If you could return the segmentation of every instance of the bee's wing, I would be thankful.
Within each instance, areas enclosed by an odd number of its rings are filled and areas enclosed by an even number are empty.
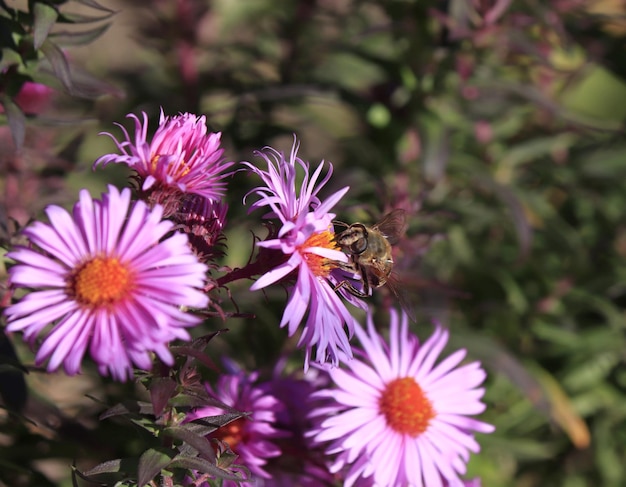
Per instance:
[[[414,274],[410,275],[404,272],[393,271],[389,277],[386,286],[406,313],[411,321],[415,322],[419,319],[438,320],[443,322],[447,321],[456,308],[455,301],[471,298],[471,294],[463,290],[433,279],[419,277]]]
[[[404,233],[407,225],[406,220],[406,213],[404,209],[397,208],[386,214],[379,222],[372,226],[373,229],[382,233],[392,245],[396,244]]]
[[[387,288],[392,292],[401,307],[407,315],[410,321],[417,324],[417,319],[415,313],[415,307],[416,305],[415,301],[401,284],[397,275],[393,271],[388,277],[386,284]]]

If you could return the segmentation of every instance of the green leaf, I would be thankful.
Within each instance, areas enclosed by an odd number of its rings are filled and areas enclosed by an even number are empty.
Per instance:
[[[11,130],[15,146],[18,151],[22,148],[25,139],[26,117],[22,111],[13,101],[9,96],[4,95],[0,98],[0,102],[4,107],[5,113]]]
[[[22,63],[22,59],[18,52],[13,49],[4,47],[0,53],[0,72],[5,71],[8,67],[16,65],[20,65]],[[0,26],[1,29],[1,23]]]
[[[153,479],[161,470],[169,466],[172,461],[172,457],[165,452],[154,449],[149,449],[142,454],[139,460],[138,469],[138,475],[137,482],[138,486],[143,486]]]
[[[100,4],[94,0],[75,0],[76,2],[95,9],[98,10],[104,11],[106,12],[115,13],[114,11]]]
[[[34,48],[39,49],[48,36],[50,30],[55,23],[58,17],[58,11],[53,7],[45,3],[37,2],[33,6],[34,24]]]
[[[112,24],[108,23],[101,26],[88,30],[77,32],[57,32],[50,34],[50,38],[54,39],[59,45],[68,46],[75,46],[86,45],[92,42],[103,34]]]
[[[90,16],[74,13],[63,13],[59,16],[58,23],[69,24],[85,24],[101,22],[111,18],[115,14],[113,13],[97,16]]]
[[[54,73],[61,82],[67,91],[71,93],[73,92],[73,84],[72,82],[69,64],[62,50],[55,44],[48,39],[46,39],[41,46],[41,50],[49,61]]]
[[[24,30],[22,25],[13,19],[5,17],[0,14],[0,47],[5,48],[9,48],[17,51],[16,39],[15,41],[16,34],[22,35],[24,34]]]

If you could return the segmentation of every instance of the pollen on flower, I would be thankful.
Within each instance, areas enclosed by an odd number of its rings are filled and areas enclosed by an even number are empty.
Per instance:
[[[160,156],[162,155],[156,154],[151,157],[150,162],[150,169],[151,173],[155,174],[158,166],[159,159],[162,157]]]
[[[337,265],[334,261],[311,252],[306,251],[307,248],[318,247],[335,250],[339,249],[334,239],[334,234],[328,231],[325,231],[311,235],[299,248],[308,266],[313,274],[319,277],[327,277],[333,269],[337,267]]]
[[[435,412],[431,402],[425,395],[421,387],[417,384],[413,378],[407,377],[394,380],[388,384],[383,392],[379,402],[379,406],[381,411],[384,415],[389,426],[397,432],[403,434],[407,434],[412,437],[416,437],[426,430],[431,419],[435,417]]]
[[[185,177],[190,173],[191,169],[188,163],[184,159],[178,163],[167,163],[167,167],[166,172],[175,179],[180,179]],[[158,174],[159,170],[159,165],[161,162],[161,158],[165,156],[161,154],[154,154],[150,160],[150,173],[154,175]]]
[[[76,300],[90,306],[101,306],[117,302],[127,295],[133,284],[129,270],[117,258],[103,257],[97,257],[83,264],[73,275],[70,281],[70,289]]]

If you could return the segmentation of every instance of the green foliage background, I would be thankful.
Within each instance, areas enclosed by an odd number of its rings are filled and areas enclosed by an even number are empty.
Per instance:
[[[105,2],[101,3],[117,13],[99,21],[111,27],[85,47],[66,47],[80,94],[53,78],[54,60],[35,62],[18,70],[25,78],[49,83],[59,89],[50,112],[28,121],[22,157],[28,170],[41,181],[43,196],[21,203],[34,216],[49,202],[71,203],[81,186],[100,190],[108,180],[124,184],[125,172],[111,168],[90,172],[92,160],[114,148],[99,131],[117,132],[112,122],[124,122],[126,113],[146,111],[154,129],[160,108],[170,115],[185,111],[206,114],[211,129],[222,131],[229,160],[251,160],[253,150],[268,145],[289,151],[295,133],[301,141],[300,155],[314,163],[323,158],[335,164],[334,188],[350,184],[351,190],[338,212],[344,221],[367,221],[398,204],[413,210],[407,240],[399,247],[398,271],[406,284],[420,290],[418,308],[451,326],[453,346],[466,348],[489,369],[484,419],[496,425],[496,433],[478,438],[484,449],[470,462],[470,474],[481,477],[485,487],[626,486],[626,214],[626,102],[626,10],[619,0],[576,2],[425,0],[250,0]],[[42,467],[36,460],[76,458],[80,465],[139,450],[140,438],[123,441],[115,427],[107,429],[90,419],[98,408],[92,404],[70,412],[107,452],[80,448],[87,436],[1,426],[12,441],[0,442],[0,463],[29,465],[43,476],[24,474],[19,485],[69,485],[68,472]],[[220,349],[252,367],[268,367],[283,347],[284,332],[276,328],[285,294],[277,289],[264,297],[247,295],[245,282],[232,290],[242,311],[254,309],[259,318],[254,324],[235,319]],[[253,182],[238,173],[231,182],[227,266],[243,266],[251,249],[250,228],[259,231],[258,216],[247,216],[239,201]],[[92,376],[88,391],[107,386],[101,398],[112,401],[132,392],[132,387],[105,383]],[[41,173],[62,159],[54,186]],[[91,3],[51,2],[69,10]],[[428,321],[416,332],[429,334]]]

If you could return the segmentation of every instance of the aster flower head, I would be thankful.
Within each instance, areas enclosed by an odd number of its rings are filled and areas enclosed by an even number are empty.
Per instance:
[[[251,190],[246,197],[253,194],[259,197],[250,207],[250,211],[264,207],[269,209],[264,218],[281,220],[275,237],[259,242],[258,246],[282,254],[278,264],[259,278],[250,289],[257,290],[295,275],[295,284],[290,288],[289,299],[279,326],[286,327],[291,337],[305,318],[305,324],[298,345],[305,347],[305,370],[308,366],[313,349],[316,348],[315,359],[318,363],[328,361],[337,366],[340,356],[352,357],[349,339],[353,333],[355,322],[340,296],[357,306],[366,307],[363,303],[347,293],[344,289],[335,290],[337,284],[343,280],[344,271],[339,268],[337,262],[347,262],[347,256],[339,250],[334,240],[332,221],[336,214],[329,212],[350,188],[344,187],[323,201],[317,196],[332,174],[332,164],[322,180],[323,160],[311,175],[308,163],[297,156],[298,145],[295,141],[289,159],[285,158],[284,154],[269,147],[255,154],[265,159],[267,170],[260,169],[248,162],[243,163],[249,170],[260,177],[264,184]],[[297,184],[298,168],[303,172],[302,182]]]
[[[326,456],[321,446],[313,447],[305,434],[312,426],[310,414],[315,404],[312,400],[313,393],[320,388],[328,387],[329,382],[326,374],[320,374],[318,370],[312,368],[304,375],[301,370],[286,374],[285,369],[286,362],[283,357],[276,365],[273,377],[265,384],[269,393],[276,397],[284,406],[276,414],[275,426],[288,434],[276,440],[282,454],[269,460],[266,469],[273,477],[263,485],[267,487],[290,487],[296,485],[303,487],[314,487],[334,485],[336,479],[329,471],[326,464]]]
[[[241,370],[231,362],[227,362],[229,373],[221,375],[214,389],[208,382],[205,386],[209,395],[214,397],[223,403],[239,411],[249,413],[248,417],[241,417],[217,430],[209,436],[227,443],[231,450],[239,456],[238,463],[248,468],[252,475],[264,479],[271,479],[270,475],[265,469],[268,460],[282,453],[274,441],[286,434],[275,428],[276,415],[283,407],[282,403],[269,391],[265,385],[258,383],[258,373],[254,372],[249,374]],[[202,407],[187,415],[186,422],[224,414],[223,410],[215,406]],[[226,487],[238,485],[226,479],[223,484]]]
[[[230,174],[224,172],[235,163],[224,162],[222,157],[224,151],[220,146],[222,133],[208,133],[205,116],[183,113],[173,117],[166,117],[161,109],[159,125],[150,142],[147,135],[148,125],[147,114],[143,112],[143,123],[134,113],[127,116],[135,121],[135,135],[133,139],[122,125],[116,124],[123,130],[123,137],[120,141],[110,133],[104,133],[113,139],[120,153],[116,154],[107,154],[95,160],[94,167],[100,164],[117,163],[125,164],[135,170],[141,182],[141,190],[146,193],[161,193],[176,192],[197,194],[209,200],[217,200],[225,194],[226,186],[224,178]],[[166,199],[160,194],[154,199],[159,202]]]
[[[487,376],[477,361],[459,366],[466,354],[465,350],[458,350],[436,365],[437,360],[448,339],[448,333],[439,326],[427,341],[420,345],[417,338],[408,332],[408,317],[392,311],[389,344],[377,333],[370,314],[366,331],[358,326],[355,331],[363,350],[359,357],[347,363],[345,368],[327,370],[335,388],[318,391],[315,396],[326,402],[311,414],[320,421],[310,434],[314,440],[328,445],[327,453],[334,456],[330,471],[344,473],[346,486],[357,485],[431,487],[461,487],[466,484],[459,476],[465,474],[470,452],[479,452],[479,446],[473,437],[473,432],[489,433],[495,430],[492,426],[470,417],[481,412],[486,408],[480,400],[485,390],[478,387]]]
[[[48,360],[47,371],[54,371],[62,365],[69,375],[78,373],[87,350],[98,365],[101,374],[123,381],[132,376],[134,366],[149,370],[153,351],[164,363],[173,364],[173,358],[166,344],[175,339],[190,339],[185,328],[199,323],[199,318],[183,311],[182,307],[205,308],[209,298],[199,289],[204,286],[206,266],[198,262],[189,247],[187,237],[179,232],[164,239],[174,224],[162,220],[162,208],[158,206],[151,210],[144,202],[138,201],[131,205],[131,192],[128,188],[120,192],[112,185],[100,200],[95,200],[83,189],[71,214],[56,205],[45,209],[50,223],[35,222],[23,232],[30,241],[31,247],[18,247],[6,255],[18,263],[10,269],[10,280],[13,287],[33,290],[5,310],[9,332],[22,331],[26,340],[34,345],[39,335],[45,336],[35,357],[38,365]]]

